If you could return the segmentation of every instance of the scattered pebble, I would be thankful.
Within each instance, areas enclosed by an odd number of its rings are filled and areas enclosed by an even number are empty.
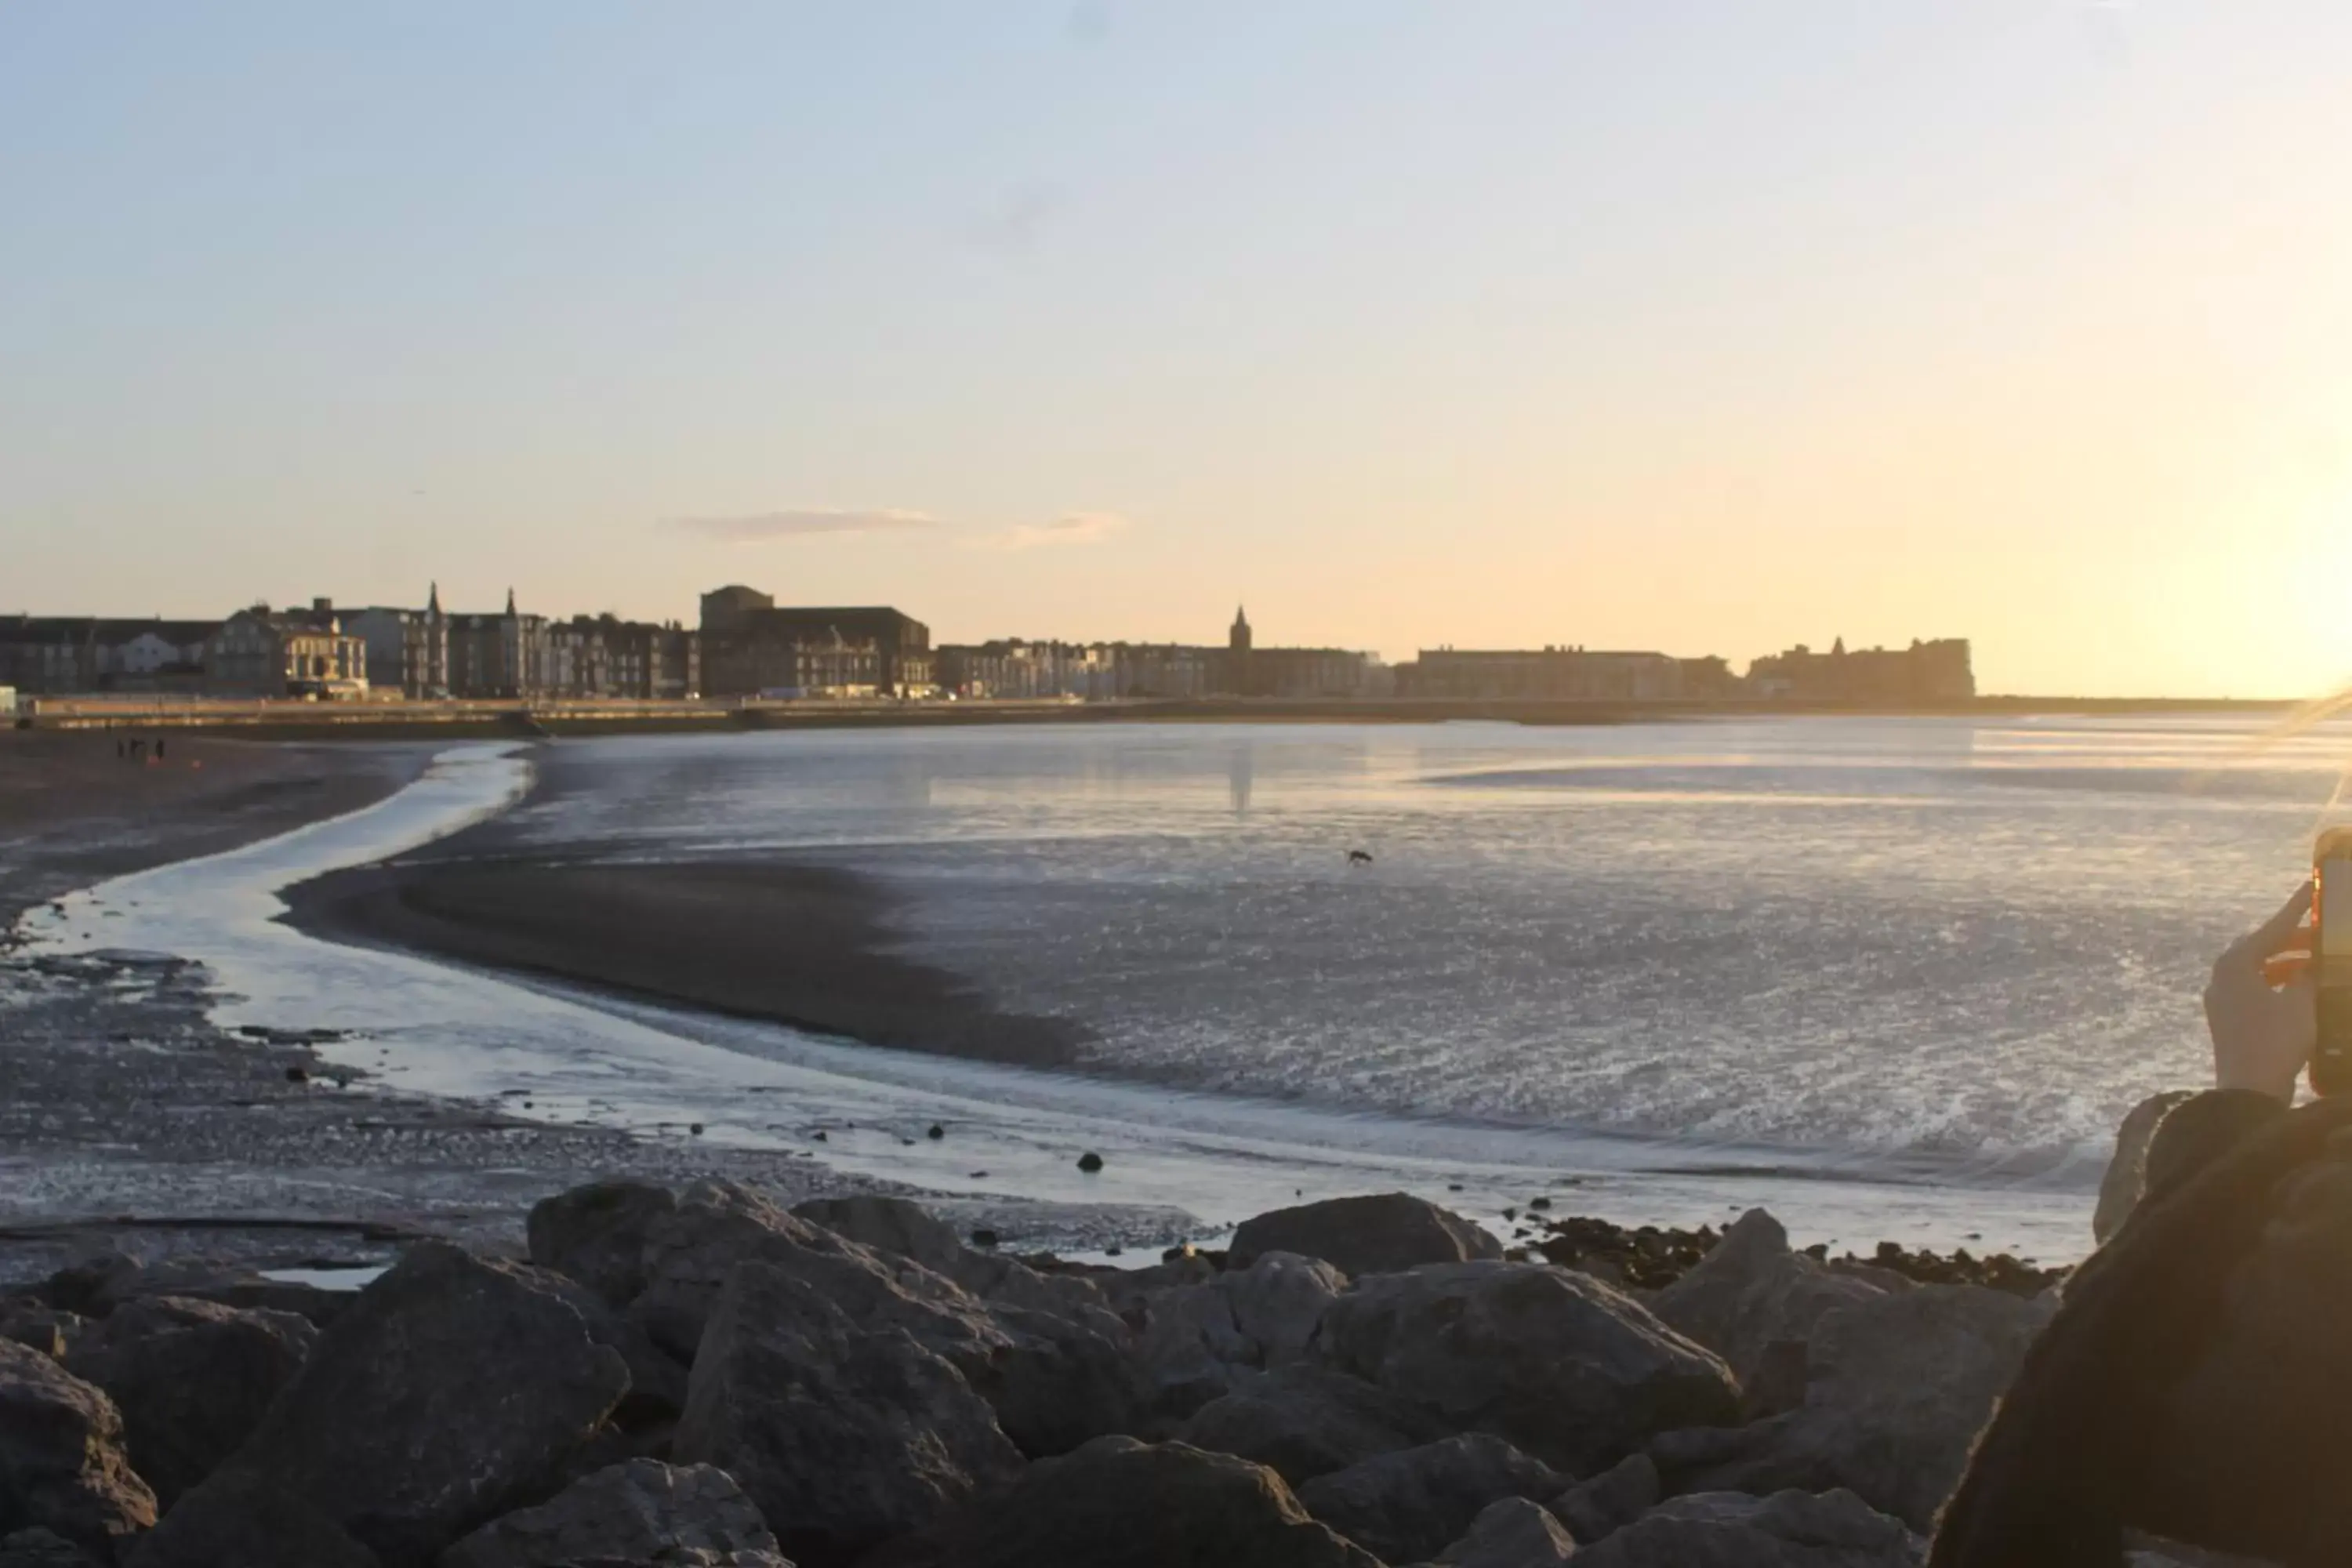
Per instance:
[[[981,1247],[993,1247],[999,1245],[1000,1239],[999,1234],[992,1228],[979,1227],[971,1231],[971,1242],[973,1246]]]
[[[1539,1195],[1529,1199],[1528,1207],[1534,1210],[1549,1210],[1552,1205],[1552,1200],[1549,1196]]]
[[[1100,1171],[1104,1165],[1104,1161],[1098,1153],[1089,1151],[1083,1153],[1076,1163],[1078,1169],[1084,1173],[1092,1173]]]
[[[928,1131],[926,1136],[932,1141],[944,1140],[945,1132],[943,1126],[938,1123],[932,1123]]]
[[[291,1083],[308,1082],[310,1075],[305,1068],[299,1065],[286,1067],[284,1074],[286,1080]]]
[[[702,1135],[704,1131],[704,1124],[700,1122],[689,1123],[688,1129],[690,1135],[697,1136]]]

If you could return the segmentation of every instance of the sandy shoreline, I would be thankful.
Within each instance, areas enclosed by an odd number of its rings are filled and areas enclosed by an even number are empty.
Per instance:
[[[424,772],[436,748],[419,743],[379,742],[323,746],[265,744],[175,733],[161,736],[167,748],[162,758],[128,758],[120,750],[129,739],[151,739],[142,732],[80,732],[0,730],[0,930],[34,904],[110,877],[236,847],[319,820],[360,809],[393,794]]]
[[[220,1026],[216,978],[177,955],[107,948],[107,922],[119,915],[104,897],[68,898],[109,879],[230,851],[378,804],[423,776],[442,747],[274,747],[173,736],[164,770],[117,758],[112,736],[0,733],[0,1285],[34,1279],[95,1252],[121,1251],[147,1262],[191,1257],[238,1267],[307,1268],[386,1261],[404,1239],[430,1235],[502,1247],[531,1203],[583,1181],[623,1175],[677,1185],[707,1175],[755,1183],[786,1200],[857,1191],[920,1192],[919,1184],[832,1168],[807,1150],[745,1148],[686,1133],[558,1121],[518,1100],[400,1091],[345,1044]],[[976,1194],[946,1200],[946,1211],[1013,1238],[1081,1251],[1139,1240],[1167,1227],[1167,1212]],[[870,1027],[953,1016],[1010,1030],[946,977],[878,954],[857,971]],[[838,881],[772,882],[770,912],[792,903],[809,930],[795,937],[854,967],[871,930],[872,900],[847,876]],[[20,914],[47,923],[50,900],[66,899],[76,913],[73,951],[20,948],[6,937]]]
[[[462,858],[453,840],[449,856],[334,873],[287,890],[288,923],[325,939],[395,947],[881,1046],[1029,1067],[1065,1066],[1086,1034],[1069,1021],[999,1013],[967,979],[889,952],[886,895],[874,880],[849,870],[768,860],[676,864],[575,864],[531,858]]]

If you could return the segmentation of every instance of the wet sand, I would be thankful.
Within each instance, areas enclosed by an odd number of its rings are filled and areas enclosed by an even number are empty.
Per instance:
[[[386,1262],[400,1237],[431,1234],[507,1250],[536,1200],[587,1180],[621,1174],[674,1184],[709,1175],[756,1183],[788,1202],[820,1194],[915,1188],[830,1169],[808,1152],[717,1147],[679,1130],[650,1132],[551,1122],[520,1101],[458,1100],[399,1092],[364,1072],[331,1064],[299,1038],[248,1038],[211,1022],[212,978],[201,967],[163,955],[102,952],[69,957],[11,951],[10,928],[24,910],[115,876],[230,849],[372,805],[421,774],[441,746],[412,743],[264,744],[172,733],[161,764],[117,757],[114,733],[0,731],[0,1286],[25,1282],[97,1251],[121,1251],[151,1263],[187,1257],[261,1268]],[[885,1038],[930,1027],[1005,1054],[1047,1050],[1050,1032],[1016,1030],[946,976],[881,953],[880,900],[861,879],[795,873],[668,889],[662,900],[583,904],[616,951],[634,920],[699,931],[712,957],[709,976],[748,964],[768,975],[765,991],[713,993],[698,1004],[807,1013],[813,1025]],[[1166,1224],[1166,1215],[991,1195],[951,1204],[960,1221],[1066,1249],[1132,1243]],[[551,879],[443,881],[419,901],[486,900],[474,923],[499,924],[516,901],[583,894],[560,873]],[[586,934],[584,927],[524,925],[543,945]],[[682,963],[676,941],[655,942],[666,965]],[[656,990],[675,978],[618,967]],[[550,968],[586,963],[541,951]]]
[[[131,731],[46,731],[0,728],[0,931],[28,907],[93,882],[162,864],[226,851],[312,822],[360,809],[391,795],[425,770],[436,748],[411,742],[292,746],[244,742],[174,731],[152,738]],[[129,758],[120,752],[132,739],[150,741],[146,758]],[[161,759],[152,755],[157,739],[166,747]]]
[[[231,1035],[208,1021],[209,979],[201,969],[157,955],[10,956],[7,930],[24,910],[111,877],[229,849],[373,804],[416,777],[439,748],[418,744],[268,745],[171,734],[161,763],[118,757],[114,733],[0,731],[0,1284],[35,1278],[93,1250],[120,1249],[151,1261],[189,1254],[260,1267],[384,1261],[387,1233],[501,1237],[537,1197],[603,1173],[637,1173],[661,1181],[724,1173],[795,1194],[870,1185],[793,1157],[745,1155],[513,1117],[499,1107],[402,1095],[329,1067],[305,1044]]]
[[[526,858],[440,858],[331,874],[289,890],[288,920],[300,930],[331,940],[398,947],[854,1039],[862,1043],[1032,1067],[1065,1066],[1087,1036],[1068,1020],[1000,1013],[970,980],[891,952],[887,896],[873,879],[845,869],[774,861],[660,864],[575,864]]]

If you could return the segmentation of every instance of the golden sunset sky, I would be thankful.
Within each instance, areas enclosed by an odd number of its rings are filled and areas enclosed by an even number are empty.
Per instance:
[[[1575,643],[1749,658],[1790,644],[1969,636],[1989,692],[2295,696],[2352,678],[2352,7],[2117,0],[1527,0],[1523,3],[640,5],[512,3],[0,7],[0,612],[220,615],[253,598],[449,604],[688,617],[701,589],[740,579],[796,602],[894,602],[953,640],[1006,635],[1215,640],[1244,601],[1263,641],[1377,648]]]

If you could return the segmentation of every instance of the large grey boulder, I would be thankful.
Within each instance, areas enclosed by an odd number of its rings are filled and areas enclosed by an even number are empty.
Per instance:
[[[1664,1434],[1650,1448],[1675,1489],[1853,1491],[1870,1505],[1924,1531],[1957,1482],[1977,1436],[2021,1363],[2026,1349],[2051,1310],[2050,1305],[1974,1286],[1929,1286],[1840,1309],[1822,1318],[1810,1343],[1803,1405],[1742,1429]]]
[[[1420,1404],[1456,1428],[1493,1432],[1563,1470],[1580,1475],[1612,1462],[1663,1429],[1729,1422],[1738,1413],[1733,1375],[1715,1355],[1673,1331],[1637,1302],[1582,1273],[1538,1264],[1471,1261],[1365,1279],[1325,1311],[1318,1348],[1324,1362]]]
[[[79,1337],[66,1363],[70,1372],[105,1390],[121,1412],[131,1463],[156,1492],[159,1507],[167,1510],[247,1440],[281,1389],[298,1373],[319,1334],[309,1320],[289,1313],[241,1310],[194,1299],[145,1296],[121,1307]]]
[[[899,1294],[934,1298],[962,1295],[949,1282],[907,1259],[889,1260],[792,1215],[751,1188],[729,1181],[702,1181],[687,1187],[668,1212],[653,1214],[644,1222],[644,1283],[626,1312],[668,1352],[690,1363],[701,1340],[704,1326],[738,1264],[757,1261],[808,1271],[827,1257],[898,1284]],[[861,1298],[872,1292],[858,1285]]]
[[[70,1373],[47,1354],[13,1341],[0,1340],[0,1537],[37,1526],[107,1556],[123,1540],[155,1523],[155,1496],[128,1463],[120,1413],[102,1391]]]
[[[1650,1510],[1662,1497],[1662,1480],[1654,1461],[1645,1453],[1635,1453],[1599,1475],[1572,1487],[1550,1501],[1549,1509],[1580,1544],[1592,1545]]]
[[[1410,1563],[1431,1558],[1465,1532],[1489,1505],[1504,1498],[1543,1499],[1559,1493],[1569,1479],[1501,1438],[1477,1432],[1374,1458],[1299,1486],[1296,1495],[1310,1514],[1389,1563]]]
[[[1032,1457],[1062,1452],[1097,1435],[1131,1429],[1137,1423],[1140,1399],[1125,1323],[1102,1308],[1058,1301],[1054,1311],[984,1302],[908,1256],[868,1248],[780,1209],[749,1188],[716,1182],[697,1184],[681,1195],[674,1211],[648,1225],[647,1285],[626,1314],[673,1352],[694,1355],[719,1293],[738,1265],[751,1260],[798,1279],[841,1310],[862,1330],[898,1329],[955,1365],[997,1412],[1006,1435]]]
[[[677,1198],[666,1187],[635,1181],[615,1180],[589,1184],[550,1197],[533,1206],[526,1225],[531,1262],[561,1273],[596,1293],[612,1307],[625,1308],[646,1285],[646,1254],[649,1229],[656,1220],[675,1211]]]
[[[301,1316],[322,1327],[354,1300],[354,1293],[310,1284],[270,1279],[241,1266],[200,1258],[176,1258],[149,1265],[124,1254],[110,1254],[75,1264],[51,1276],[42,1289],[54,1306],[93,1317],[103,1317],[123,1305],[144,1297],[162,1296],[206,1300],[243,1310],[283,1311]]]
[[[1745,1386],[1755,1384],[1772,1345],[1808,1340],[1822,1316],[1840,1307],[1875,1299],[1885,1293],[1866,1280],[1833,1271],[1826,1265],[1790,1248],[1784,1227],[1766,1211],[1755,1208],[1731,1226],[1700,1262],[1648,1302],[1656,1316],[1681,1333],[1723,1356]]]
[[[884,1548],[860,1568],[1381,1568],[1375,1557],[1309,1517],[1274,1471],[1229,1456],[1210,1454],[1176,1443],[1151,1445],[1117,1436],[1098,1438],[1068,1455],[1033,1465],[1011,1489],[982,1500],[933,1531]]]
[[[1324,1312],[1348,1289],[1348,1277],[1328,1261],[1282,1251],[1265,1252],[1244,1267],[1231,1268],[1217,1279],[1213,1287],[1227,1299],[1234,1329],[1252,1348],[1259,1364],[1270,1369],[1310,1360]]]
[[[1435,1560],[1445,1568],[1550,1568],[1568,1562],[1575,1552],[1577,1542],[1549,1511],[1538,1504],[1515,1497],[1496,1500],[1483,1510],[1462,1538],[1450,1544]]]
[[[1896,1520],[1877,1512],[1849,1492],[1834,1491],[1821,1495],[1789,1489],[1765,1498],[1727,1493],[1700,1493],[1673,1499],[1596,1545],[1580,1549],[1574,1560],[1580,1568],[1915,1568],[1925,1560],[1925,1543]]]
[[[1227,1392],[1263,1363],[1261,1352],[1234,1323],[1231,1298],[1212,1282],[1177,1287],[1156,1293],[1142,1306],[1142,1331],[1134,1337],[1132,1355],[1141,1394],[1152,1411],[1170,1419],[1181,1419]]]
[[[1013,1258],[965,1245],[951,1226],[908,1199],[877,1194],[811,1199],[793,1205],[792,1214],[869,1248],[907,1257],[988,1302],[1050,1311],[1108,1307],[1102,1292],[1094,1280],[1076,1274],[1044,1274]]]
[[[1429,1202],[1400,1192],[1327,1200],[1268,1212],[1241,1224],[1226,1254],[1228,1268],[1245,1268],[1268,1252],[1286,1252],[1327,1261],[1349,1277],[1398,1271],[1427,1264],[1500,1258],[1503,1248],[1499,1240],[1472,1221]]]
[[[752,1260],[739,1264],[709,1320],[672,1448],[678,1462],[713,1464],[735,1478],[792,1551],[835,1561],[929,1526],[980,1493],[1012,1479],[1023,1463],[987,1405],[955,1367],[898,1326],[865,1328],[807,1281],[782,1268]]]
[[[1177,1440],[1205,1450],[1226,1453],[1271,1467],[1293,1486],[1381,1455],[1421,1446],[1451,1435],[1443,1423],[1417,1404],[1340,1372],[1318,1366],[1294,1365],[1262,1373],[1251,1373],[1229,1393],[1200,1408],[1172,1434]]]
[[[0,1537],[0,1568],[104,1568],[100,1562],[77,1544],[44,1528],[33,1527]]]
[[[538,1269],[484,1259],[444,1243],[418,1243],[330,1325],[247,1443],[172,1510],[156,1535],[163,1563],[195,1564],[201,1542],[181,1516],[215,1520],[236,1512],[222,1500],[275,1493],[340,1529],[396,1568],[426,1562],[457,1537],[549,1481],[601,1426],[630,1387],[625,1362],[614,1349],[595,1343],[580,1314]]]
[[[2138,1204],[2144,1189],[2147,1155],[2158,1126],[2170,1111],[2191,1097],[2190,1090],[2171,1090],[2152,1095],[2133,1107],[2117,1128],[2116,1149],[2101,1182],[2093,1221],[2094,1239],[2103,1246],[2121,1226]]]
[[[956,1363],[995,1410],[1000,1425],[1024,1453],[1034,1458],[1066,1453],[1098,1436],[1132,1433],[1140,1423],[1143,1405],[1125,1325],[1103,1309],[1063,1306],[1048,1310],[999,1303],[987,1310],[987,1321],[1001,1341]]]
[[[611,1348],[621,1357],[629,1375],[629,1389],[613,1413],[615,1422],[635,1431],[673,1418],[682,1410],[687,1392],[688,1367],[656,1343],[646,1331],[598,1293],[555,1270],[526,1265],[505,1265],[512,1274],[571,1306],[579,1315],[593,1342]]]
[[[642,1458],[585,1477],[543,1505],[510,1513],[467,1536],[441,1554],[438,1568],[543,1568],[598,1558],[711,1568],[791,1568],[759,1510],[728,1473],[709,1465],[677,1467]]]
[[[1247,1268],[1154,1293],[1141,1302],[1142,1331],[1135,1342],[1135,1359],[1143,1391],[1153,1409],[1172,1419],[1182,1419],[1208,1401],[1229,1392],[1255,1371],[1297,1364],[1311,1358],[1323,1314],[1346,1288],[1346,1278],[1326,1262],[1288,1253],[1265,1253]]]
[[[262,1476],[217,1474],[174,1506],[161,1527],[142,1541],[128,1558],[128,1568],[382,1568],[382,1560],[320,1510],[301,1498],[276,1488]],[[429,1559],[417,1557],[408,1560],[422,1564]]]

